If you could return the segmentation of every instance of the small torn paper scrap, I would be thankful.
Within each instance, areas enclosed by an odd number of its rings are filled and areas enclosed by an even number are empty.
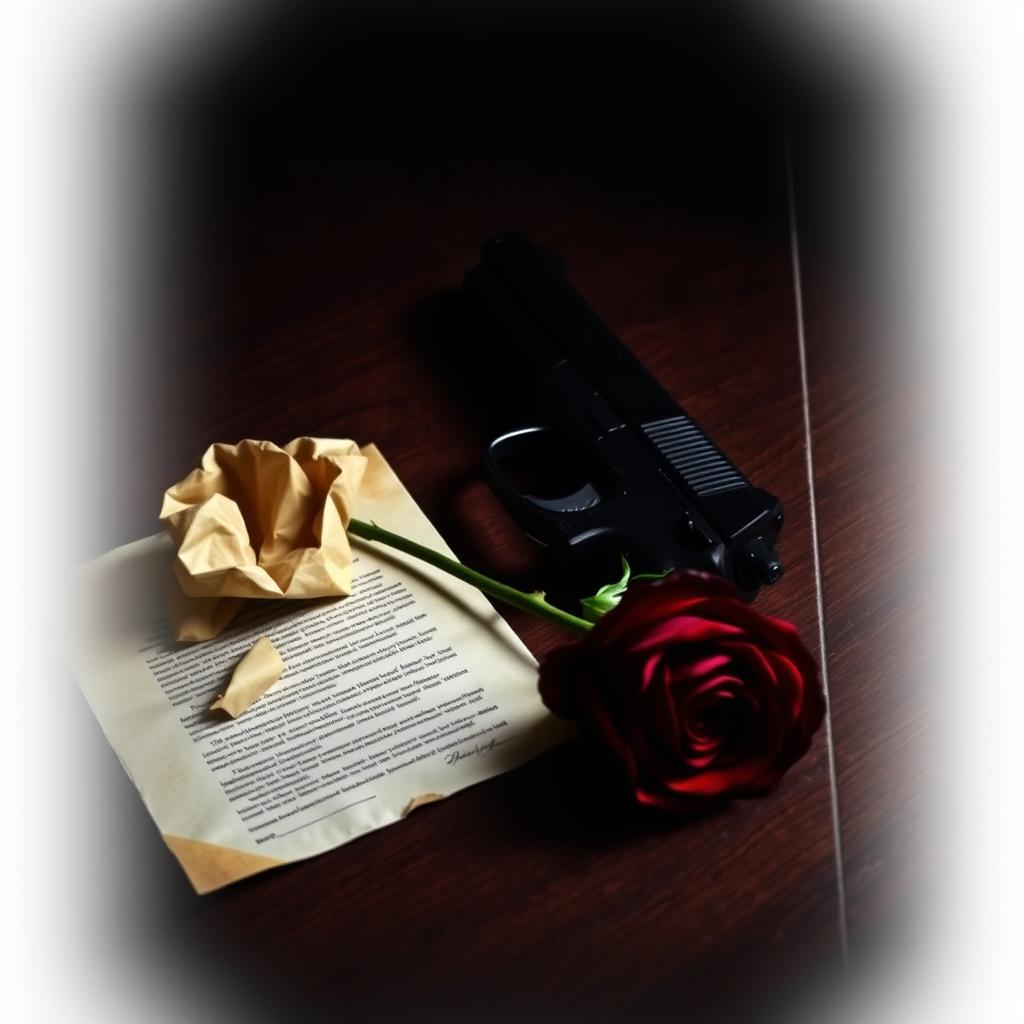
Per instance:
[[[236,719],[279,680],[285,668],[284,663],[270,639],[265,636],[260,638],[237,665],[225,693],[217,698],[209,710],[222,710]]]

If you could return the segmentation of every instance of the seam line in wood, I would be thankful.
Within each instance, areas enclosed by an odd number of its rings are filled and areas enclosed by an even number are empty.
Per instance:
[[[795,306],[808,489],[809,510],[818,628],[821,673],[826,707],[825,721],[838,910],[838,921],[841,955],[844,968],[849,968],[849,950],[844,863],[830,685],[829,662],[825,621],[825,608],[817,516],[817,510],[811,430],[811,420],[805,330],[796,208],[791,124],[787,118],[785,126],[785,153],[787,196],[789,211],[789,233]]]

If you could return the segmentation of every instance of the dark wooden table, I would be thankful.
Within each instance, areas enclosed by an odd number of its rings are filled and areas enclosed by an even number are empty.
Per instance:
[[[610,15],[588,34],[549,24],[543,34],[483,24],[379,26],[367,14],[346,34],[330,22],[274,30],[246,55],[157,95],[178,153],[159,250],[152,263],[151,339],[129,350],[130,398],[113,408],[111,434],[144,471],[109,495],[103,547],[154,532],[161,489],[191,469],[209,442],[315,434],[375,442],[463,561],[518,584],[542,585],[544,566],[484,483],[481,452],[503,410],[492,408],[486,372],[452,364],[438,313],[488,235],[511,226],[558,251],[580,291],[750,478],[785,501],[784,580],[758,598],[760,610],[794,620],[827,673],[832,715],[808,753],[773,794],[676,827],[626,825],[595,807],[574,743],[335,851],[201,898],[194,896],[97,737],[92,756],[116,800],[106,814],[124,841],[93,839],[100,892],[116,885],[121,899],[100,911],[126,948],[146,948],[232,1013],[294,1012],[294,1019],[588,1017],[622,1019],[764,1017],[792,1006],[880,955],[929,873],[914,838],[926,791],[917,740],[929,724],[910,683],[918,663],[904,639],[927,594],[911,409],[900,359],[863,340],[861,296],[838,271],[827,233],[807,232],[802,252],[803,326],[796,298],[792,240],[778,69],[733,26],[621,26]],[[539,658],[560,638],[552,629],[506,609],[506,618]],[[796,148],[796,194],[814,227],[819,194],[803,187],[821,167]]]

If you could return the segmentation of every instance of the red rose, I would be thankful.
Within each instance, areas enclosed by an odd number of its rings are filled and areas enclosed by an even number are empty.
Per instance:
[[[636,802],[681,814],[691,813],[727,796],[750,796],[765,792],[805,753],[824,716],[824,702],[814,662],[790,622],[764,616],[742,601],[723,579],[684,570],[659,582],[637,585],[577,643],[554,650],[541,665],[539,687],[544,704],[557,715],[577,721],[606,748],[623,771]]]

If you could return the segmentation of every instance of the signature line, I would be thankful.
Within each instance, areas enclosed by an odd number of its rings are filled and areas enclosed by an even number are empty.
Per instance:
[[[276,838],[281,838],[316,823],[331,817],[360,804],[367,802],[376,798],[374,794],[344,806],[343,807],[311,820],[282,833],[278,833]]]

